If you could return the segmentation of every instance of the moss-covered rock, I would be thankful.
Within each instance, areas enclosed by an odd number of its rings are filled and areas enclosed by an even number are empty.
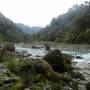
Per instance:
[[[47,53],[43,58],[45,60],[52,66],[55,71],[61,72],[65,72],[66,70],[65,66],[64,65],[64,61],[61,51],[57,49],[56,49],[54,50],[53,50]]]

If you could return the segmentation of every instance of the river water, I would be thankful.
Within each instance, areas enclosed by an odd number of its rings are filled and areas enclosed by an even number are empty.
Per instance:
[[[61,49],[62,53],[64,53],[74,56],[80,56],[84,59],[78,59],[80,60],[77,59],[73,59],[76,60],[78,62],[90,62],[90,53],[88,52],[83,52],[71,50],[62,50]],[[32,57],[35,57],[37,55],[42,57],[43,56],[48,52],[44,49],[46,48],[35,49],[22,47],[16,45],[15,48],[16,46],[16,51],[20,52],[25,51],[30,54],[32,54]]]

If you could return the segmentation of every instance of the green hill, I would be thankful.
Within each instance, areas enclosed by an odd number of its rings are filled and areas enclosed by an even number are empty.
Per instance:
[[[15,25],[12,21],[8,19],[1,13],[0,14],[0,42],[8,42],[6,41],[13,42],[22,42],[30,40],[29,39],[29,35],[26,34],[22,32],[22,30]]]
[[[32,37],[32,40],[45,41],[59,42],[62,43],[60,42],[67,43],[79,43],[86,44],[90,44],[90,2],[86,1],[83,4],[79,5],[75,5],[71,8],[69,9],[67,13],[60,15],[56,18],[53,18],[51,22],[51,23],[41,30],[38,34],[34,34]]]

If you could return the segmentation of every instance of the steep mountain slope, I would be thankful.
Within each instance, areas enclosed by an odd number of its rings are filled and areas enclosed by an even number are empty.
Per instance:
[[[68,43],[79,43],[90,44],[90,2],[86,2],[88,1],[84,2],[84,4],[79,5],[75,5],[71,8],[70,8],[68,12],[62,15],[60,15],[56,18],[53,18],[50,24],[48,25],[44,28],[37,34],[35,34],[32,36],[32,40],[36,40],[49,41],[61,42]]]
[[[1,42],[4,41],[16,42],[20,42],[25,41],[29,39],[29,36],[22,32],[22,30],[17,27],[12,21],[8,19],[1,13],[0,14],[0,40]]]
[[[31,34],[39,32],[41,29],[42,28],[37,26],[33,27],[28,27],[30,26],[26,25],[20,23],[16,23],[17,28],[18,27],[24,32],[31,35]]]

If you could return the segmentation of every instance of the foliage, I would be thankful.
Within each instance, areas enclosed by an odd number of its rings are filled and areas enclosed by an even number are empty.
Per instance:
[[[7,51],[15,52],[13,51],[15,51],[15,47],[13,43],[6,43],[4,47]]]
[[[23,31],[14,24],[16,23],[14,23],[10,20],[5,17],[1,12],[0,14],[0,41],[3,42],[9,41],[10,42],[22,42],[29,41],[29,35],[22,32]]]

